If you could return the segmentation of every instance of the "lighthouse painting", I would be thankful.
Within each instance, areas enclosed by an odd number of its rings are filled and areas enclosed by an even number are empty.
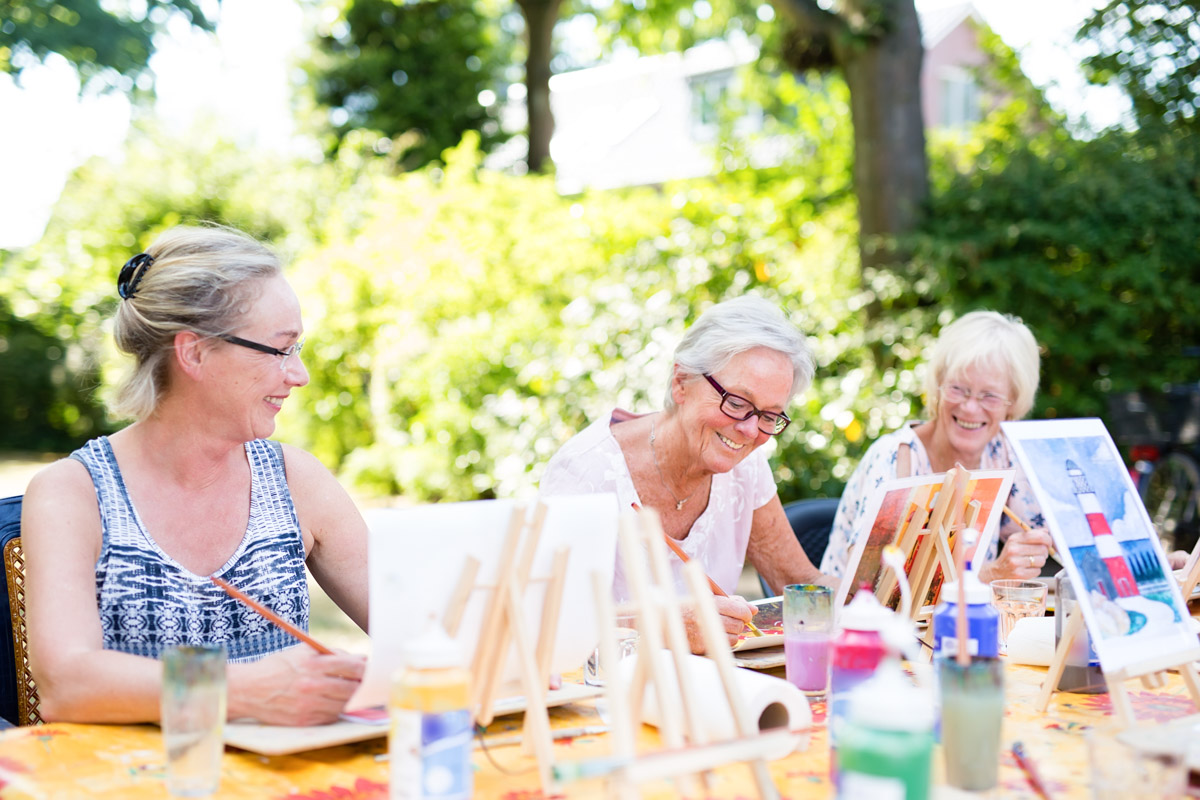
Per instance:
[[[1111,671],[1162,655],[1184,652],[1197,646],[1196,635],[1189,630],[1187,609],[1156,534],[1111,437],[1099,419],[1004,422],[1002,428],[1039,501],[1056,548],[1072,582],[1103,669]]]

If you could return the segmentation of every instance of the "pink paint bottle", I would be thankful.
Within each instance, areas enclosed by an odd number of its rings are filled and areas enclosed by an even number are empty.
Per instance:
[[[840,629],[832,643],[830,698],[828,717],[829,742],[831,747],[830,762],[831,773],[836,783],[838,775],[836,753],[840,728],[845,722],[848,711],[850,693],[857,686],[873,676],[886,651],[881,633],[888,625],[894,624],[894,614],[876,600],[870,584],[864,583],[859,588],[851,602],[842,609],[839,624]]]

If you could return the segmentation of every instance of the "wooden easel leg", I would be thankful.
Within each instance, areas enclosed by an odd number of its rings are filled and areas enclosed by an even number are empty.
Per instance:
[[[758,734],[757,726],[749,715],[734,674],[736,666],[703,573],[698,564],[691,562],[685,566],[684,572],[693,598],[696,617],[701,627],[709,657],[716,662],[739,736],[750,737]],[[759,795],[764,800],[779,800],[780,795],[771,778],[765,760],[761,757],[749,759]]]
[[[1135,722],[1135,717],[1130,698],[1125,688],[1123,676],[1106,676],[1106,682],[1109,688],[1110,700],[1122,727],[1131,727]]]
[[[1046,677],[1043,682],[1036,701],[1036,707],[1038,711],[1043,712],[1047,709],[1053,692],[1058,684],[1064,670],[1067,655],[1074,640],[1082,631],[1084,621],[1083,614],[1078,610],[1068,616],[1062,637],[1055,651]]]
[[[1180,666],[1180,674],[1187,688],[1194,707],[1200,712],[1200,674],[1198,674],[1193,662],[1188,661]]]

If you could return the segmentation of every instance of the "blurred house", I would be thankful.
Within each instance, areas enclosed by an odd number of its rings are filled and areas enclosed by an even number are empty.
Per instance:
[[[738,41],[709,41],[682,53],[651,56],[554,75],[549,83],[556,130],[550,145],[560,191],[568,194],[585,189],[649,184],[710,174],[715,170],[712,146],[716,139],[723,98],[738,91],[740,69],[758,59],[758,50],[746,39]],[[922,77],[923,114],[927,128],[962,129],[981,118],[981,96],[972,71],[987,59],[979,47],[976,29],[985,24],[972,3],[959,0],[917,0],[925,54]],[[750,135],[763,129],[763,113],[752,108],[733,121],[734,135]],[[777,162],[787,144],[759,141],[750,157],[761,163]]]

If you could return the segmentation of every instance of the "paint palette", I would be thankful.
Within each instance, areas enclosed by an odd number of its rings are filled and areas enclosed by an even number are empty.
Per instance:
[[[774,597],[750,602],[758,610],[752,620],[764,636],[757,636],[748,629],[741,635],[732,649],[736,652],[782,645],[783,629],[783,597]]]

